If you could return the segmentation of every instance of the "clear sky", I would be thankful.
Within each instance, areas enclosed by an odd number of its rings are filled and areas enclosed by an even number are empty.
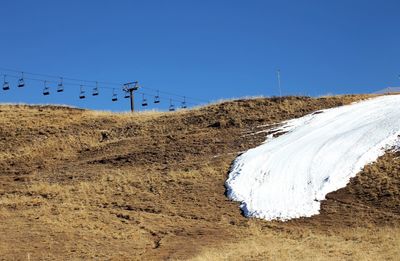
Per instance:
[[[137,80],[146,88],[143,92],[154,94],[151,89],[184,95],[207,101],[235,97],[262,95],[266,96],[279,95],[276,73],[277,68],[281,69],[282,91],[283,95],[313,95],[352,93],[368,93],[390,86],[400,86],[400,0],[338,0],[332,1],[318,0],[312,1],[290,0],[271,1],[267,0],[161,0],[119,1],[92,0],[46,1],[42,0],[28,1],[15,0],[2,2],[0,9],[0,67],[36,73],[105,82],[120,83]],[[16,88],[16,79],[10,76],[11,90],[6,93],[0,88],[0,102],[52,103],[65,104],[94,109],[121,111],[129,109],[128,100],[122,98],[119,86],[102,86],[116,88],[121,100],[111,103],[111,89],[101,89],[100,97],[91,97],[90,88],[86,87],[88,99],[78,100],[79,86],[67,86],[63,94],[55,93],[54,83],[50,84],[51,95],[44,97],[42,93],[43,82],[28,81],[25,88]],[[162,110],[169,102],[169,96],[161,94]],[[29,75],[25,77],[53,80],[58,79]],[[73,84],[94,84],[85,82]],[[2,74],[11,72],[0,70]]]

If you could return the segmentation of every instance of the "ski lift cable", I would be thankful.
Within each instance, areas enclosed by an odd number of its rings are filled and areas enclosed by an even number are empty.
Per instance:
[[[65,87],[70,86],[75,86],[79,87],[83,85],[88,88],[94,88],[106,90],[111,90],[115,91],[116,88],[104,86],[92,85],[77,83],[66,82],[64,77],[59,77],[59,80],[63,79],[62,83],[64,88]],[[60,82],[55,80],[51,81],[52,80],[46,80],[37,78],[27,77],[24,76],[24,79],[33,81],[42,82],[46,81],[49,84],[57,84]],[[162,98],[158,95],[161,93],[165,93],[164,92],[158,91],[156,95],[150,93],[144,92],[136,91],[136,93],[148,96],[159,96],[159,98]],[[10,74],[0,74],[1,76],[5,76],[14,78],[18,79],[22,76]],[[198,105],[198,103],[192,102],[188,102],[186,96],[182,96],[183,99],[186,99],[186,103],[192,105]],[[172,101],[179,102],[183,101],[174,98]],[[171,95],[167,95],[168,98]],[[145,88],[148,89],[150,88]]]
[[[7,71],[11,72],[18,73],[24,72],[22,73],[35,76],[40,76],[48,78],[53,78],[58,79],[62,78],[65,80],[78,82],[83,83],[96,83],[96,82],[103,85],[114,86],[122,86],[124,85],[120,83],[106,82],[92,80],[88,80],[72,78],[61,76],[52,75],[35,73],[12,69],[0,67],[1,72],[2,71]],[[201,102],[209,103],[209,101],[192,97],[180,95],[175,93],[162,91],[146,87],[141,88],[153,91],[154,91],[171,96],[179,97],[181,98],[185,97],[190,100]],[[92,87],[94,87],[86,84],[85,86]],[[23,78],[27,79],[29,78],[25,77]],[[113,88],[109,87],[107,88],[111,89]],[[53,81],[49,81],[47,82],[51,82]],[[81,84],[77,84],[75,85],[79,85]],[[72,85],[74,84],[69,84]]]
[[[194,105],[198,105],[198,103],[188,102],[186,99],[186,101],[182,99],[170,98],[168,98],[168,100],[179,103],[185,102],[187,104]],[[152,97],[150,96],[157,97],[154,95],[149,93],[138,91],[134,93],[147,96],[149,96]],[[162,99],[162,97],[158,97],[161,99]],[[166,99],[167,101],[167,98]]]
[[[36,78],[28,77],[24,77],[24,79],[29,80],[37,81],[44,82],[42,81],[47,81],[47,83],[52,83],[57,84],[58,82],[54,80],[54,81],[40,79]],[[59,80],[63,78],[63,86],[73,85],[71,86],[80,86],[83,84],[79,83],[73,83],[64,81],[64,80],[68,78],[61,77],[58,77]],[[10,77],[19,79],[21,76],[14,75],[10,74],[0,74],[1,75],[8,76]],[[97,86],[98,89],[106,89],[111,90],[115,89],[115,88],[103,86]],[[169,96],[173,95],[167,92],[164,92],[157,90],[157,96],[159,96],[159,93],[163,93],[168,95]],[[96,88],[96,85],[91,85],[85,84],[85,88],[86,87]],[[199,104],[197,103],[191,102],[187,102],[188,104],[197,105]],[[174,95],[177,97],[187,98],[186,96]],[[149,96],[153,96],[155,95],[148,93],[144,93]],[[173,100],[178,102],[181,100],[173,99]],[[151,89],[149,88],[144,88],[143,86],[143,89]],[[145,92],[139,92],[142,94]]]
[[[43,82],[43,81],[47,81],[47,83],[51,83],[55,84],[60,82],[59,81],[53,80],[46,80],[37,78],[27,77],[24,76],[24,79],[29,80]],[[66,81],[64,80],[67,79],[63,77],[59,77],[59,79],[63,79],[62,84],[67,86],[70,85],[74,86],[78,86],[82,85],[83,81],[82,83],[74,83]],[[9,74],[0,74],[0,75],[4,76],[2,75],[8,76],[14,78],[20,78],[20,76]],[[115,88],[103,86],[98,86],[99,89],[111,89],[109,90],[115,89]],[[97,86],[95,85],[83,84],[84,86],[89,87],[95,88]]]
[[[196,101],[209,103],[210,102],[202,99],[200,99],[191,97],[182,95],[180,95],[168,92],[163,91],[159,91],[158,89],[149,88],[147,87],[143,87],[141,88],[149,90],[163,94],[170,95],[168,96],[173,96],[182,98],[186,97],[186,99],[192,100]]]
[[[99,89],[116,91],[116,88],[109,87],[105,86],[92,85],[67,82],[66,82],[64,77],[59,77],[59,81],[54,81],[41,79],[29,77],[24,77],[24,79],[34,81],[41,82],[45,82],[48,84],[58,84],[60,83],[60,79],[62,79],[62,87],[75,86],[79,87],[83,86],[87,88],[97,88]],[[150,93],[146,92],[137,91],[134,93],[151,97],[152,96],[156,97],[157,95],[160,100],[163,97],[158,94],[160,93],[164,93],[160,91],[155,94]],[[182,96],[183,100],[174,98],[169,99],[174,102],[181,102],[183,101],[190,105],[198,105],[198,103],[190,102],[187,101],[187,97],[186,96]],[[19,79],[20,77],[21,76],[10,74],[0,74],[0,76],[3,76]],[[171,95],[167,95],[167,99],[169,96]]]
[[[13,72],[15,73],[19,73],[23,72],[26,74],[32,75],[35,76],[40,76],[48,78],[58,78],[58,79],[62,78],[66,80],[82,82],[90,82],[95,83],[96,81],[91,80],[87,80],[72,78],[60,76],[45,74],[43,74],[28,72],[20,70],[11,69],[0,67],[0,70],[5,71]]]

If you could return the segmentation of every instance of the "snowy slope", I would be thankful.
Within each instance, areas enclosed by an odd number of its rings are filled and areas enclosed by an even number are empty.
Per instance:
[[[237,158],[226,183],[229,199],[242,202],[241,207],[245,215],[270,220],[287,220],[300,217],[308,217],[319,213],[320,205],[319,201],[324,199],[326,194],[346,186],[350,178],[355,176],[365,165],[374,161],[387,149],[399,142],[400,128],[400,94],[375,98],[354,104],[326,110],[321,113],[308,115],[304,117],[286,122],[280,129],[289,132],[276,138],[269,137],[264,144],[248,151]]]

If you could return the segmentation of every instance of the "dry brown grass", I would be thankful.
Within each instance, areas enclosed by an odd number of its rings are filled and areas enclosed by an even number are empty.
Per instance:
[[[224,182],[231,163],[239,152],[255,146],[264,140],[264,134],[248,135],[267,128],[258,126],[274,124],[318,110],[350,103],[371,96],[341,96],[316,99],[296,97],[231,101],[212,105],[208,107],[169,113],[152,112],[133,114],[118,114],[72,109],[63,107],[10,105],[0,106],[0,221],[0,260],[26,260],[29,253],[30,260],[85,260],[89,259],[114,260],[153,260],[166,259],[225,260],[311,259],[315,260],[336,259],[355,260],[394,259],[398,258],[399,232],[399,183],[400,163],[398,154],[390,153],[380,158],[377,163],[367,167],[348,187],[329,196],[319,216],[284,223],[247,219],[241,215],[237,203],[229,201],[225,196]]]
[[[360,228],[355,228],[342,230],[327,234],[322,234],[311,231],[304,232],[296,237],[287,233],[283,232],[278,233],[273,231],[263,230],[252,230],[251,234],[238,242],[223,244],[217,248],[207,248],[198,255],[190,260],[196,261],[209,260],[372,260],[397,260],[400,255],[400,228],[385,227],[372,229]]]

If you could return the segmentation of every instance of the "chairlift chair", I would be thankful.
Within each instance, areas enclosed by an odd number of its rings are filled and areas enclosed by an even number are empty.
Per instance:
[[[186,101],[186,97],[184,97],[184,99],[181,105],[182,110],[183,109],[186,109],[187,107]]]
[[[129,91],[125,91],[124,99],[125,98],[130,98],[131,96],[130,97],[130,92]]]
[[[47,83],[48,82],[44,81],[44,85],[43,94],[44,96],[48,96],[50,94],[49,87],[48,88]]]
[[[155,104],[159,104],[160,102],[159,91],[157,91],[157,94],[154,98],[154,102]]]
[[[85,99],[86,98],[84,88],[83,90],[83,85],[81,85],[80,88],[80,93],[79,98],[81,99]]]
[[[3,90],[9,90],[10,89],[10,85],[9,84],[6,80],[6,75],[4,75]]]
[[[57,89],[58,94],[59,93],[64,91],[63,82],[63,78],[60,78],[60,82],[58,84]]]
[[[143,93],[142,106],[144,107],[148,106],[147,99],[146,99],[144,94]]]
[[[175,111],[175,107],[173,103],[172,104],[172,100],[170,100],[169,112],[170,111],[171,112]]]
[[[115,92],[115,91],[113,88],[112,101],[114,102],[118,100],[117,95]]]
[[[129,85],[127,84],[123,84],[122,89],[123,91],[128,92],[129,88]]]
[[[92,96],[98,96],[99,94],[98,88],[96,86],[94,89],[93,87]]]
[[[18,87],[24,87],[25,85],[24,77],[23,76],[23,71],[21,74],[21,77],[18,81]]]
[[[98,84],[96,81],[96,86],[94,89],[93,87],[92,96],[98,96],[99,94],[98,88]]]

